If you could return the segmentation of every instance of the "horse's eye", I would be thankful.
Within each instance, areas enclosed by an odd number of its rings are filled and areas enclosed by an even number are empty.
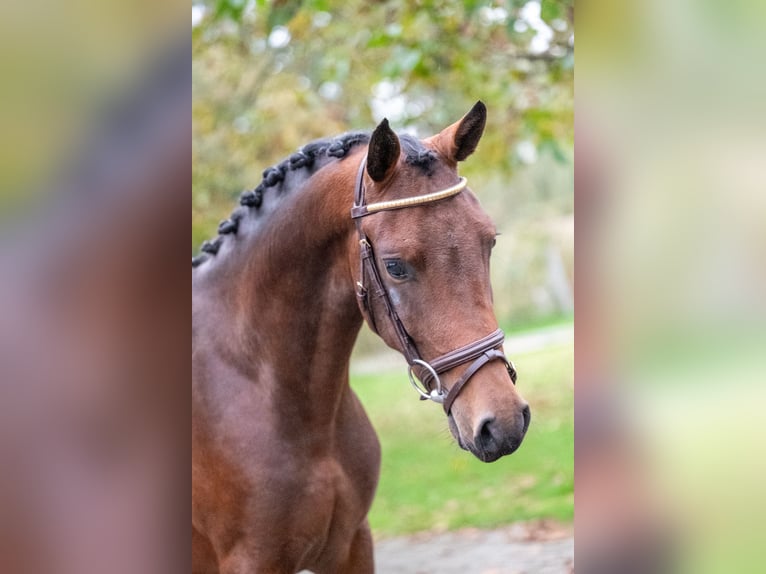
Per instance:
[[[402,260],[396,259],[392,259],[388,260],[385,260],[385,264],[386,270],[391,277],[395,279],[406,279],[408,275],[407,271],[406,266]]]

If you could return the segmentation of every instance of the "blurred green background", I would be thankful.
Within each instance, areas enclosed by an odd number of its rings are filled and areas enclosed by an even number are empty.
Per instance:
[[[480,98],[488,106],[488,124],[479,148],[460,168],[502,232],[491,262],[497,317],[507,332],[571,329],[573,313],[573,2],[569,0],[454,1],[281,0],[212,0],[193,3],[192,253],[216,231],[217,223],[232,211],[241,192],[260,183],[262,171],[311,140],[357,129],[370,130],[386,116],[395,129],[427,137],[460,118]],[[371,520],[378,535],[423,529],[495,525],[514,520],[548,516],[569,521],[572,515],[572,338],[563,344],[542,346],[515,358],[526,398],[532,403],[533,421],[529,438],[518,454],[487,467],[453,445],[440,412],[418,402],[406,387],[403,359],[373,373],[354,368],[354,383],[380,434],[384,449],[383,479]],[[364,328],[354,356],[357,362],[384,352],[380,342]]]

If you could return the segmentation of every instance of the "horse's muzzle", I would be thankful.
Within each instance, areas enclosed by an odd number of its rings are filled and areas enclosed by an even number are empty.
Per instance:
[[[487,416],[482,419],[477,426],[475,435],[472,441],[473,445],[468,445],[468,450],[484,462],[493,462],[504,456],[515,452],[521,444],[529,426],[531,415],[529,406],[525,404],[516,418],[517,419],[504,424],[499,421],[493,416]]]

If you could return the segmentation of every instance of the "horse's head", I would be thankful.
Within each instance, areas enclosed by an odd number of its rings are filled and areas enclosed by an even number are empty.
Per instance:
[[[516,375],[499,350],[502,340],[493,310],[489,263],[497,229],[472,192],[457,175],[457,164],[473,153],[484,130],[487,109],[480,101],[463,119],[423,142],[407,136],[397,137],[384,119],[371,136],[364,172],[360,170],[355,215],[361,248],[361,270],[358,250],[352,250],[355,277],[359,282],[360,304],[367,321],[389,346],[403,352],[424,384],[429,395],[445,405],[451,430],[461,447],[488,463],[515,451],[522,442],[530,421],[530,409],[515,387],[510,374]],[[436,367],[438,379],[416,358]],[[366,252],[370,262],[363,263]]]

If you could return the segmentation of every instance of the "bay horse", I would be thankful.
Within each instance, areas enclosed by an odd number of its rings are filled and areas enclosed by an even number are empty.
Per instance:
[[[442,404],[457,444],[487,463],[517,450],[529,426],[530,409],[515,388],[515,370],[501,350],[503,340],[493,310],[488,264],[497,229],[457,171],[457,164],[473,153],[486,126],[486,107],[479,101],[461,120],[423,141],[408,135],[397,136],[384,119],[370,135],[361,132],[313,142],[265,173],[261,185],[241,195],[241,207],[220,224],[218,238],[202,245],[202,254],[192,260],[192,556],[194,573],[293,573],[306,569],[319,574],[362,574],[374,572],[372,539],[367,519],[379,476],[380,445],[364,409],[349,385],[349,358],[363,320],[391,347],[405,354],[411,380],[422,397]]]

